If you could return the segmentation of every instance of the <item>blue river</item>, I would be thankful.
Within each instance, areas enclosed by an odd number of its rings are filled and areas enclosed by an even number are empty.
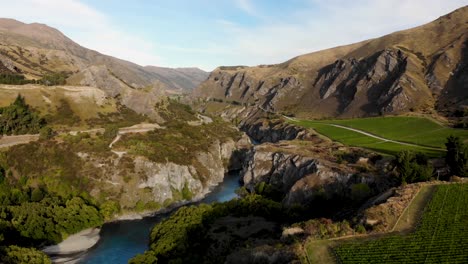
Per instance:
[[[102,228],[100,234],[101,238],[97,245],[88,251],[81,259],[78,263],[89,264],[114,264],[127,263],[129,259],[140,253],[142,253],[148,248],[149,236],[152,227],[157,223],[170,216],[170,213],[155,215],[157,216],[144,218],[140,220],[120,221],[105,224]],[[224,179],[224,181],[214,188],[201,202],[203,203],[222,202],[230,200],[236,197],[235,191],[239,186],[239,173],[229,173]]]

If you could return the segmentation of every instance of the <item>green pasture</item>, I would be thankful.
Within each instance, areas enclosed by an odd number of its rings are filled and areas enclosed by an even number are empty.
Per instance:
[[[427,118],[413,117],[377,117],[375,118],[368,118],[341,120],[306,120],[290,121],[296,124],[306,127],[315,129],[319,133],[343,144],[353,146],[366,148],[392,155],[402,150],[411,150],[425,153],[430,156],[443,156],[445,146],[446,138],[451,135],[458,136],[464,141],[468,141],[468,130],[450,128],[437,123]],[[390,142],[375,138],[353,131],[342,128],[331,126],[333,124],[344,126],[367,132],[380,137],[405,143],[415,144],[413,146]]]

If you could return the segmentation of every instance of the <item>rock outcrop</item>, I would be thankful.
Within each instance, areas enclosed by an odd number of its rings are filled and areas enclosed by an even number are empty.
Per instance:
[[[339,145],[324,141],[306,144],[296,141],[283,141],[277,144],[263,144],[254,147],[250,154],[251,158],[242,171],[244,186],[252,192],[262,182],[270,186],[284,194],[283,203],[287,205],[306,204],[317,198],[324,199],[354,199],[358,200],[380,191],[388,187],[385,178],[376,176],[380,172],[368,173],[359,170],[359,164],[338,164],[334,154],[341,150]]]
[[[340,115],[348,111],[355,112],[363,111],[370,115],[375,115],[383,113],[395,113],[404,112],[408,107],[417,105],[418,97],[409,96],[408,91],[419,89],[413,84],[416,82],[410,75],[406,74],[408,63],[408,56],[398,49],[387,49],[361,60],[357,60],[353,58],[349,59],[338,60],[334,63],[325,67],[320,70],[314,85],[319,91],[320,95],[320,99],[325,100],[333,96],[338,99],[337,111]],[[425,93],[426,90],[421,90],[420,93]]]
[[[262,118],[254,119],[248,118],[241,122],[239,126],[241,130],[251,137],[257,143],[261,143],[270,142],[275,143],[281,140],[295,140],[293,139],[311,140],[318,136],[313,134],[306,129],[292,124],[289,124],[280,119],[273,120]]]
[[[146,158],[139,156],[132,157],[125,154],[121,156],[116,156],[103,160],[81,153],[80,157],[95,165],[96,170],[100,171],[100,176],[95,181],[95,188],[90,192],[94,196],[98,196],[102,193],[112,194],[119,200],[122,207],[132,209],[138,203],[143,204],[156,203],[161,206],[183,200],[197,200],[203,198],[210,190],[214,186],[223,181],[224,176],[230,167],[234,168],[240,164],[228,164],[233,154],[241,151],[233,140],[222,142],[215,140],[207,151],[201,151],[196,154],[196,161],[189,165],[178,164],[171,162],[160,163],[151,161]]]

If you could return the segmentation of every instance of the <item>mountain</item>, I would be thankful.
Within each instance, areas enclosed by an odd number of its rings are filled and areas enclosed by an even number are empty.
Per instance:
[[[152,66],[145,66],[145,70],[152,73],[158,80],[166,84],[168,90],[178,92],[189,92],[194,89],[200,84],[208,78],[209,73],[202,70],[198,68],[168,68]]]
[[[86,86],[97,87],[105,91],[108,96],[115,97],[120,96],[124,104],[141,113],[150,114],[156,102],[166,90],[182,92],[192,90],[207,77],[208,73],[195,68],[187,68],[175,69],[156,67],[143,67],[133,63],[102,54],[98,52],[82,47],[57,30],[46,25],[37,23],[27,24],[11,19],[0,19],[0,73],[18,73],[23,75],[28,79],[40,79],[44,76],[59,73],[66,76],[68,85]]]
[[[208,79],[192,92],[195,96],[251,105],[258,106],[266,110],[292,114],[305,117],[360,117],[387,114],[397,114],[411,111],[422,112],[437,112],[448,115],[468,107],[468,7],[463,7],[430,23],[414,28],[397,32],[378,38],[303,55],[277,65],[263,65],[255,67],[236,66],[232,67],[219,67],[211,73]]]

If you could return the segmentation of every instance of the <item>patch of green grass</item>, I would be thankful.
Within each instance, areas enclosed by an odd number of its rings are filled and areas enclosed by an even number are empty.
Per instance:
[[[387,142],[352,131],[342,128],[331,126],[323,121],[322,122],[310,121],[300,121],[294,123],[306,127],[311,128],[333,140],[346,145],[365,148],[390,155],[394,155],[403,150],[411,150],[417,152],[421,152],[431,157],[443,156],[445,151],[421,147],[403,145],[391,142]]]
[[[445,146],[446,138],[451,135],[460,137],[463,141],[468,140],[468,130],[464,129],[455,129],[441,125],[429,119],[420,117],[413,117],[396,116],[392,117],[383,117],[367,118],[340,120],[333,120],[313,121],[316,122],[341,125],[361,130],[389,139],[426,146],[440,148],[444,148]]]

